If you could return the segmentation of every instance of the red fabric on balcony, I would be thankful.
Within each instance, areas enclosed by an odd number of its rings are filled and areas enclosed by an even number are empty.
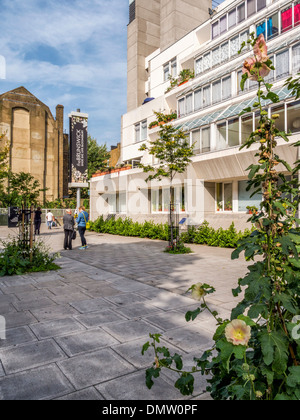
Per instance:
[[[282,32],[284,32],[292,28],[292,8],[282,11],[281,15],[282,25]]]

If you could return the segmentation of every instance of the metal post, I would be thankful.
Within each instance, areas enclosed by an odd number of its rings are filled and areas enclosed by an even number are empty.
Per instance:
[[[77,189],[77,211],[81,205],[81,189],[79,186]]]

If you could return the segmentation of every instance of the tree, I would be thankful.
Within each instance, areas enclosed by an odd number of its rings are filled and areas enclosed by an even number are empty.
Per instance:
[[[4,189],[5,180],[7,180],[8,162],[9,148],[7,143],[5,144],[0,146],[0,194],[2,194]],[[0,135],[0,143],[1,145],[1,141],[4,137],[4,134]],[[1,197],[0,200],[1,202]]]
[[[90,179],[95,172],[103,170],[107,165],[107,162],[110,156],[109,152],[107,150],[107,146],[106,144],[102,145],[98,145],[97,140],[92,138],[89,134],[88,139],[88,179]]]
[[[156,179],[160,181],[164,178],[168,178],[170,183],[170,246],[173,250],[175,246],[174,239],[174,192],[173,181],[176,175],[184,172],[191,161],[190,158],[194,155],[193,146],[190,146],[189,141],[183,130],[177,129],[173,126],[169,124],[161,126],[158,138],[150,143],[149,147],[145,144],[142,145],[139,150],[143,151],[148,150],[150,155],[153,155],[159,162],[157,166],[139,164],[147,174],[148,173],[153,172],[147,177],[146,182]]]

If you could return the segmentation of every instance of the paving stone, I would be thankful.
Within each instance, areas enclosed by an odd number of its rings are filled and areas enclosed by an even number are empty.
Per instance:
[[[112,323],[107,325],[103,325],[102,328],[121,342],[126,342],[134,340],[141,337],[145,337],[145,338],[149,337],[149,333],[161,333],[162,331],[143,321],[139,320],[131,320],[129,321],[120,322],[116,323]]]
[[[57,400],[61,400],[80,401],[87,401],[104,400],[104,399],[96,389],[92,387],[79,391],[78,391],[56,399]]]
[[[72,302],[77,302],[85,300],[90,296],[79,291],[77,292],[68,294],[54,295],[51,298],[54,302],[60,305],[63,304],[69,304]]]
[[[161,310],[147,302],[139,302],[132,305],[121,306],[115,309],[116,313],[120,313],[128,318],[133,318],[140,317],[157,312],[161,312]]]
[[[36,322],[37,320],[29,311],[26,311],[22,312],[11,312],[5,315],[6,325],[6,329],[13,328],[19,326],[28,325],[28,324]]]
[[[20,293],[21,294],[23,293],[35,291],[37,289],[31,284],[24,284],[26,285],[15,286],[11,286],[1,287],[1,291],[2,290],[4,294],[16,294]]]
[[[24,343],[33,341],[37,341],[36,337],[34,335],[27,326],[23,326],[21,327],[9,329],[6,330],[6,336],[5,340],[0,340],[0,349],[3,348],[13,346]]]
[[[131,293],[121,293],[123,294],[119,294],[116,296],[110,296],[106,299],[117,305],[119,305],[121,306],[135,303],[140,302],[145,302],[147,299],[144,297],[137,294]]]
[[[35,343],[23,344],[13,348],[3,349],[0,350],[0,359],[5,370],[6,374],[16,373],[16,372],[29,369],[60,360],[65,357],[64,353],[61,350],[51,339],[46,341],[38,342]]]
[[[163,338],[168,342],[174,345],[187,352],[198,352],[210,348],[213,343],[212,338],[212,334],[208,331],[202,328],[200,323],[186,327],[183,327],[167,331],[163,334]]]
[[[0,362],[0,377],[3,377],[5,374],[1,364]],[[1,394],[1,387],[0,389],[0,396]],[[0,341],[1,343],[1,339]],[[0,383],[1,385],[1,381]],[[1,401],[1,397],[0,399]]]
[[[99,326],[113,322],[121,321],[125,320],[125,317],[121,315],[117,314],[112,310],[111,309],[108,309],[97,312],[94,312],[80,315],[76,315],[74,318],[87,327],[87,328]]]
[[[96,388],[104,397],[107,400],[155,400],[159,401],[164,400],[169,400],[186,399],[186,397],[182,397],[177,389],[161,377],[155,380],[154,386],[149,390],[146,385],[145,380],[145,371],[141,371],[129,375],[112,380],[104,384],[97,385]]]
[[[74,391],[74,389],[67,379],[55,365],[50,365],[48,366],[5,377],[0,380],[0,400],[37,400],[52,399],[64,394]]]
[[[56,341],[59,345],[65,352],[69,356],[73,356],[85,352],[91,351],[102,348],[106,347],[111,346],[118,343],[118,341],[106,332],[99,328],[91,330],[56,338]]]
[[[115,305],[101,298],[92,299],[92,298],[87,300],[78,302],[71,302],[70,304],[81,313],[86,313],[98,311],[102,309],[111,308],[115,308]]]
[[[63,335],[85,329],[80,323],[75,320],[71,318],[66,318],[64,319],[58,319],[46,322],[31,325],[30,327],[37,337],[41,340],[46,338],[55,337],[61,335]]]
[[[31,311],[38,321],[44,321],[52,319],[61,318],[65,318],[70,315],[74,315],[79,313],[74,308],[69,305],[52,305],[54,306],[49,306],[42,309],[37,310],[33,310]]]
[[[127,374],[135,370],[134,367],[127,362],[110,349],[103,349],[96,352],[74,357],[57,364],[76,389],[80,389],[101,383]]]
[[[36,310],[44,308],[50,306],[56,306],[56,304],[50,299],[46,297],[42,297],[42,298],[31,300],[22,301],[13,303],[16,308],[18,311],[31,310]]]
[[[173,310],[174,311],[170,311],[156,314],[149,316],[143,317],[144,320],[152,324],[165,331],[168,330],[182,326],[187,326],[187,322],[184,315],[178,312]]]
[[[16,312],[16,310],[12,305],[11,303],[0,303],[0,315],[2,315],[2,316],[8,313],[12,312]]]

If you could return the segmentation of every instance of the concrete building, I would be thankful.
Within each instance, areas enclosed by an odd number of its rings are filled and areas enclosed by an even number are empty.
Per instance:
[[[49,189],[41,196],[41,201],[52,201],[68,194],[68,135],[64,135],[64,129],[63,125],[64,117],[64,108],[61,104],[56,106],[56,118],[54,118],[49,108],[32,94],[25,87],[20,87],[0,95],[0,132],[5,134],[3,141],[8,141],[10,146],[9,165],[10,169],[14,172],[27,172],[34,176],[40,183],[41,187]]]
[[[276,69],[269,74],[267,81],[272,83],[281,101],[276,105],[266,102],[265,107],[268,112],[280,114],[279,128],[292,132],[289,144],[278,138],[278,154],[292,165],[298,158],[298,149],[289,146],[300,139],[300,104],[283,85],[287,77],[300,71],[300,1],[282,0],[226,0],[213,10],[208,4],[197,15],[194,9],[199,2],[176,1],[156,4],[161,14],[164,7],[169,7],[167,15],[178,16],[177,12],[183,5],[186,16],[192,15],[199,20],[197,26],[191,20],[191,28],[180,34],[176,19],[171,19],[169,34],[160,31],[162,38],[154,51],[150,51],[148,57],[135,58],[136,67],[141,67],[138,80],[139,88],[128,82],[128,93],[129,101],[128,112],[122,116],[121,151],[121,162],[133,164],[133,169],[121,173],[92,178],[91,187],[91,212],[93,220],[101,214],[120,213],[136,219],[167,220],[169,190],[167,181],[146,183],[143,171],[135,167],[138,162],[156,164],[151,155],[139,150],[142,143],[153,140],[158,136],[159,128],[149,129],[149,124],[155,120],[154,111],[169,113],[177,110],[177,119],[171,123],[185,130],[195,148],[195,155],[185,174],[177,177],[176,197],[177,209],[181,215],[188,218],[188,223],[197,225],[206,220],[215,226],[228,227],[233,220],[238,228],[245,228],[247,218],[247,205],[260,205],[261,195],[251,197],[251,192],[246,191],[247,181],[247,169],[255,160],[256,145],[240,150],[241,146],[255,128],[258,117],[257,112],[249,112],[241,117],[239,113],[256,101],[257,82],[247,81],[243,92],[240,88],[243,61],[253,53],[248,47],[238,54],[242,42],[247,40],[251,32],[264,33],[267,43],[269,56],[273,61]],[[169,74],[175,79],[183,68],[194,70],[196,76],[184,84],[170,89]],[[154,24],[150,18],[149,25],[143,25],[143,30],[135,30],[136,39],[152,38],[150,34]],[[135,1],[135,16],[129,26],[129,33],[133,24],[138,28],[142,2]],[[129,78],[134,64],[130,61],[128,74]],[[143,19],[147,23],[148,15],[144,9]],[[148,77],[145,83],[143,65]]]

